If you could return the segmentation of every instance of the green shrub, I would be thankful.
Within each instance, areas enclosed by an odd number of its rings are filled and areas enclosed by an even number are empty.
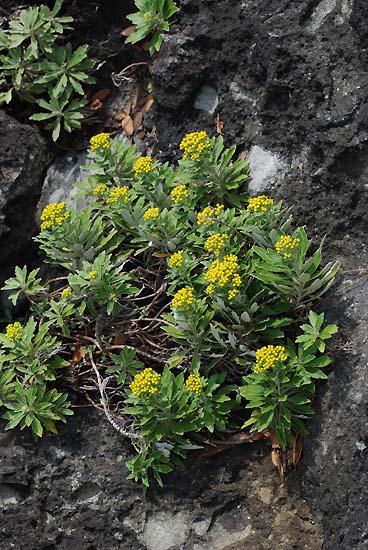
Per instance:
[[[24,416],[30,398],[39,404],[34,413],[46,429],[49,421],[36,412],[44,406],[54,420],[64,420],[70,409],[65,400],[61,408],[54,392],[59,370],[74,357],[76,346],[84,349],[79,358],[86,372],[95,371],[98,379],[89,399],[100,395],[107,416],[116,428],[133,440],[138,455],[127,463],[131,477],[149,486],[149,472],[161,484],[161,474],[171,471],[192,450],[213,433],[218,440],[249,425],[254,433],[272,432],[282,449],[287,450],[297,434],[307,435],[306,419],[313,413],[312,404],[316,380],[326,378],[322,369],[331,363],[324,344],[337,330],[336,325],[323,326],[325,316],[312,312],[311,305],[329,289],[340,266],[334,262],[321,267],[322,246],[313,252],[304,228],[293,229],[290,209],[266,196],[251,198],[247,195],[248,166],[245,160],[235,160],[235,148],[226,149],[221,137],[209,139],[205,132],[193,132],[182,140],[183,158],[175,169],[146,157],[139,158],[133,146],[111,142],[108,133],[92,137],[89,155],[94,162],[80,193],[91,201],[86,210],[67,210],[65,202],[45,207],[38,241],[48,261],[66,270],[65,275],[42,284],[35,271],[17,268],[15,276],[4,284],[14,304],[24,296],[30,303],[30,317],[24,326],[18,322],[8,326],[0,339],[0,397],[4,406],[15,413],[7,412],[8,429],[19,422],[21,427],[30,426],[37,437],[42,432],[31,414]]]
[[[58,16],[63,0],[56,0],[53,10],[44,5],[21,10],[10,20],[8,29],[0,33],[0,83],[2,91],[0,93],[0,103],[9,103],[16,94],[21,100],[35,104],[42,108],[44,112],[36,113],[29,118],[39,121],[49,121],[45,127],[52,131],[52,137],[55,142],[58,138],[62,128],[69,132],[81,126],[80,122],[83,117],[83,109],[87,103],[84,97],[85,93],[83,85],[95,82],[87,73],[94,65],[94,61],[88,58],[86,44],[74,50],[70,44],[58,46],[57,41],[74,18]]]

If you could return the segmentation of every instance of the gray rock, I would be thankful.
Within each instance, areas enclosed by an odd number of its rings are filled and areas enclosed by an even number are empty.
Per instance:
[[[254,550],[258,548],[288,550],[293,547],[303,550],[321,550],[321,528],[311,522],[312,513],[307,504],[282,485],[271,462],[269,449],[266,445],[256,444],[221,453],[209,459],[191,457],[184,468],[166,476],[164,489],[152,485],[144,498],[139,486],[127,478],[125,461],[131,457],[133,450],[110,425],[101,413],[91,411],[87,414],[78,413],[65,425],[60,425],[60,435],[47,434],[36,445],[28,433],[15,431],[15,441],[0,447],[0,510],[0,550],[43,550],[50,548],[61,550],[145,550]]]
[[[210,114],[214,113],[218,105],[219,100],[218,98],[218,94],[217,90],[210,86],[204,85],[199,91],[195,99],[194,106],[196,109],[204,111]]]
[[[81,207],[85,206],[86,201],[82,199],[74,199],[75,195],[81,190],[75,184],[84,180],[85,174],[81,167],[88,164],[87,153],[82,151],[81,153],[63,155],[59,156],[48,170],[43,186],[39,206],[39,214],[47,204],[64,201],[67,203],[68,207],[74,205]]]
[[[0,284],[19,262],[23,266],[29,258],[30,240],[36,229],[34,212],[41,192],[42,180],[46,158],[46,146],[43,139],[35,128],[19,123],[0,110]]]
[[[270,190],[275,182],[285,177],[287,166],[283,159],[278,155],[270,152],[259,146],[256,145],[251,148],[248,158],[250,169],[250,174],[251,178],[249,184],[249,195],[257,195]]]

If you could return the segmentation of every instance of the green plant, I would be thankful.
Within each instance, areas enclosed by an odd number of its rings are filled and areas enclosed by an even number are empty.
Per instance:
[[[37,113],[29,118],[39,121],[49,120],[46,128],[52,131],[52,137],[55,142],[58,138],[62,128],[68,132],[80,127],[83,111],[88,101],[79,97],[85,95],[84,85],[95,82],[93,78],[86,73],[94,67],[94,61],[88,58],[86,45],[78,47],[74,52],[71,44],[57,45],[58,38],[73,20],[70,16],[58,17],[63,0],[56,0],[52,10],[43,5],[21,10],[9,22],[8,29],[0,33],[0,83],[1,87],[0,102],[10,103],[15,93],[22,100],[33,104],[37,103],[45,112]]]
[[[69,409],[70,404],[67,400],[67,395],[59,393],[56,389],[46,391],[46,385],[33,385],[26,388],[19,381],[15,385],[15,392],[11,401],[5,403],[5,407],[9,410],[2,416],[9,421],[5,427],[6,431],[19,425],[21,430],[30,426],[35,437],[42,437],[44,428],[54,433],[58,433],[55,426],[55,421],[59,421],[66,422],[66,417],[74,413]]]
[[[135,25],[135,29],[125,42],[134,44],[150,36],[149,47],[150,54],[160,50],[163,40],[163,32],[168,32],[170,25],[174,21],[174,16],[178,9],[173,0],[135,0],[135,4],[139,12],[126,16]]]
[[[302,325],[301,329],[308,333],[298,337],[297,342],[305,342],[297,351],[292,343],[287,347],[270,345],[259,349],[256,354],[256,362],[253,373],[244,378],[245,385],[239,389],[240,395],[248,400],[247,408],[253,409],[251,417],[244,423],[243,427],[252,426],[252,430],[260,432],[270,427],[274,430],[281,447],[284,449],[293,442],[293,431],[305,436],[309,434],[303,419],[310,415],[314,414],[311,404],[315,389],[314,379],[327,378],[321,369],[331,363],[331,359],[327,357],[318,357],[314,354],[319,350],[322,354],[325,349],[324,340],[328,339],[338,331],[336,325],[327,325],[323,331],[323,347],[319,342],[311,344],[309,330],[315,327],[307,325]],[[314,312],[310,312],[309,316],[314,322],[317,318],[322,324],[324,315],[317,316]]]
[[[70,100],[71,94],[71,90],[68,90],[58,97],[55,97],[55,93],[54,90],[49,89],[50,100],[48,101],[41,99],[36,103],[47,112],[33,114],[30,118],[31,120],[40,121],[50,120],[45,127],[47,129],[52,131],[52,139],[56,142],[59,137],[62,128],[70,133],[74,129],[78,129],[82,126],[80,122],[83,118],[82,109],[86,106],[87,102],[85,99],[76,99]]]
[[[26,297],[30,305],[26,323],[10,323],[0,337],[0,398],[3,406],[20,414],[20,401],[25,412],[33,386],[41,403],[64,377],[58,376],[67,365],[73,364],[74,388],[79,384],[93,404],[100,400],[107,418],[118,431],[131,439],[138,454],[127,463],[131,477],[147,488],[152,477],[161,485],[161,476],[183,462],[188,452],[220,439],[270,437],[280,448],[285,462],[298,434],[307,435],[306,419],[314,412],[312,407],[317,381],[326,378],[323,369],[333,361],[326,352],[326,342],[338,330],[334,324],[323,327],[324,315],[312,312],[311,306],[329,289],[340,266],[336,262],[322,266],[322,245],[313,253],[304,228],[293,229],[291,210],[264,195],[249,198],[246,192],[248,164],[235,156],[235,148],[225,149],[222,137],[210,139],[204,131],[188,134],[182,141],[183,158],[175,169],[137,154],[136,149],[123,141],[114,144],[106,133],[92,137],[89,156],[93,163],[79,194],[90,203],[84,210],[68,209],[66,203],[48,204],[41,216],[41,230],[36,239],[48,261],[61,268],[60,276],[42,283],[37,271],[17,268],[15,275],[4,286],[14,304]],[[39,426],[29,415],[27,422],[39,434]],[[251,433],[238,431],[251,426]],[[97,376],[93,386],[91,372]]]

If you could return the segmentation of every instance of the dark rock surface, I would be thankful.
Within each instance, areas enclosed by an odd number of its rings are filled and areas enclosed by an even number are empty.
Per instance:
[[[121,438],[98,413],[86,414],[81,413],[60,430],[60,436],[47,435],[37,445],[25,435],[2,434],[0,443],[0,549],[5,550],[163,550],[175,549],[196,550],[290,549],[317,550],[321,548],[322,532],[315,524],[308,506],[281,485],[270,460],[269,450],[260,444],[223,453],[210,459],[199,458],[189,461],[184,471],[167,476],[164,489],[152,488],[144,499],[138,485],[125,479],[127,472],[124,462],[131,452]]]
[[[0,110],[0,284],[14,270],[14,266],[18,264],[23,265],[30,260],[31,250],[30,244],[32,235],[36,232],[35,217],[36,206],[40,195],[45,168],[46,154],[46,144],[36,129],[16,121]]]

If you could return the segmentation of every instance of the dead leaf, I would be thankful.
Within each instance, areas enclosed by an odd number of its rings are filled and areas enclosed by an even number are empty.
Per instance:
[[[222,131],[224,127],[224,122],[221,120],[220,113],[217,113],[217,123],[216,127],[217,131],[218,134],[222,135],[223,132]]]
[[[116,120],[120,122],[124,119],[125,119],[127,115],[123,112],[119,111],[121,112],[117,112],[114,117],[115,119]]]
[[[91,100],[92,103],[96,100],[104,101],[111,93],[111,89],[109,88],[105,88],[100,90],[95,93]]]
[[[52,423],[47,425],[47,429],[52,433],[54,434],[58,434],[58,431],[55,425],[55,424]]]
[[[122,119],[121,125],[125,133],[130,137],[133,135],[134,131],[133,121],[131,117],[129,116],[127,116],[123,121]]]
[[[130,115],[132,108],[132,103],[130,102],[128,102],[124,108],[124,112],[126,115]]]
[[[248,154],[248,151],[246,150],[240,152],[238,158],[239,160],[243,160],[247,158]]]
[[[143,140],[145,137],[145,132],[143,131],[139,133],[138,132],[137,137],[141,140]]]
[[[73,363],[78,363],[84,358],[85,354],[85,352],[82,346],[81,345],[77,345],[74,351],[71,361]]]
[[[148,41],[146,41],[141,44],[141,46],[142,50],[147,52],[148,50],[149,52],[150,42]]]
[[[143,119],[143,113],[141,112],[137,112],[135,116],[134,115],[133,124],[134,132],[141,126]]]
[[[133,102],[132,107],[132,111],[135,112],[136,112],[138,103],[139,95],[139,89],[138,85],[135,89],[134,93],[135,93]]]
[[[118,346],[127,344],[126,343],[126,335],[121,333],[117,334],[116,334],[114,338],[114,345]]]
[[[134,25],[130,25],[121,31],[120,34],[121,35],[125,37],[129,37],[132,33],[134,30],[136,26]]]
[[[103,105],[102,101],[98,99],[95,99],[90,105],[90,109],[92,110],[96,110],[100,109]]]
[[[150,110],[152,106],[154,101],[152,93],[149,93],[146,99],[146,101],[144,107],[144,111],[146,112]]]

